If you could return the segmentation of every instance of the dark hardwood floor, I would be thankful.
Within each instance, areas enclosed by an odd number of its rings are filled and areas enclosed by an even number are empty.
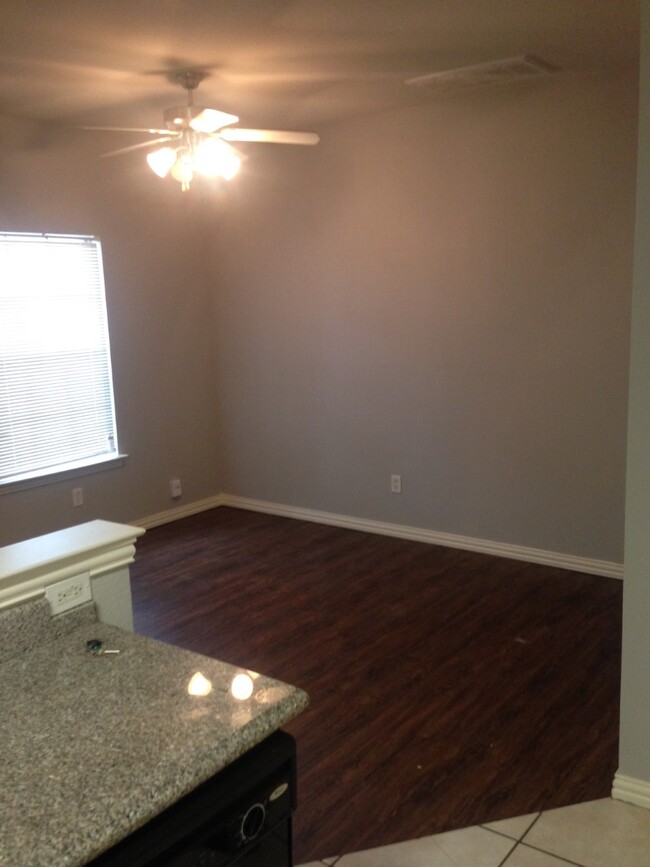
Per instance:
[[[136,631],[297,684],[311,695],[311,708],[285,728],[297,737],[299,755],[299,804],[294,823],[296,863],[535,811],[608,796],[617,765],[622,583],[616,580],[228,508],[220,508],[148,531],[139,542],[131,573]]]

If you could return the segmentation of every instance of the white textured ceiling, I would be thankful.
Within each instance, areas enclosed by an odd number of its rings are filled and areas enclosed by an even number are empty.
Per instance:
[[[433,98],[420,89],[406,86],[403,80],[431,72],[525,54],[535,54],[565,73],[631,67],[638,63],[638,0],[321,0],[14,0],[1,0],[0,11],[0,113],[68,124],[160,125],[163,107],[185,101],[182,91],[172,81],[171,71],[189,67],[209,70],[195,101],[238,114],[245,125],[316,129],[331,121]]]

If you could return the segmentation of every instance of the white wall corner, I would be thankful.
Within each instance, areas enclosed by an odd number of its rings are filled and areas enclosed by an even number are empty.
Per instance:
[[[117,626],[127,631],[134,632],[134,624],[129,566],[122,566],[111,572],[96,576],[91,579],[92,595],[99,621]]]
[[[638,779],[621,774],[617,772],[614,778],[612,792],[612,798],[650,809],[650,782]]]

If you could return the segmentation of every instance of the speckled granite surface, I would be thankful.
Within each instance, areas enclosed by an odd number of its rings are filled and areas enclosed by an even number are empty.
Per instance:
[[[44,642],[55,640],[76,628],[97,621],[95,608],[92,602],[78,607],[63,614],[52,617],[50,605],[45,597],[41,597],[36,600],[0,611],[0,662],[24,652]]]
[[[70,867],[87,863],[300,713],[308,704],[308,696],[298,688],[252,673],[253,692],[250,698],[238,701],[230,692],[232,679],[244,670],[100,623],[84,623],[50,641],[45,641],[0,663],[0,816],[0,866],[5,867]],[[213,683],[207,696],[188,695],[188,683],[197,670]],[[84,646],[91,637],[123,651],[115,656],[89,654]]]

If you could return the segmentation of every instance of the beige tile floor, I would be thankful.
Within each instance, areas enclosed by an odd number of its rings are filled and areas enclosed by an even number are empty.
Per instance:
[[[342,867],[503,867],[607,867],[650,867],[650,810],[610,799],[603,799],[399,843],[375,849],[326,858],[301,867],[322,867],[327,864]]]

